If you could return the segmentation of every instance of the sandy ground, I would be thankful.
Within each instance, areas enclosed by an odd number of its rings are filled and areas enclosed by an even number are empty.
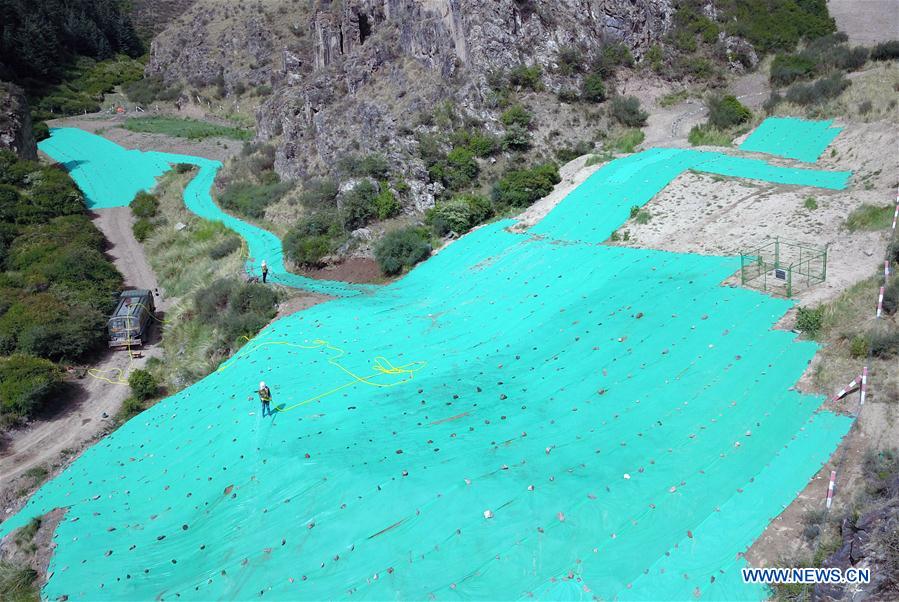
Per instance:
[[[866,45],[899,39],[899,0],[828,0],[827,4],[831,15],[835,18],[839,30],[845,32],[852,43]]]
[[[22,428],[7,433],[0,454],[0,522],[16,510],[25,500],[22,492],[28,491],[34,486],[34,479],[26,474],[32,468],[42,467],[54,475],[91,444],[106,435],[113,426],[112,419],[129,393],[127,385],[116,384],[118,372],[142,367],[148,358],[162,353],[157,344],[160,330],[156,327],[154,343],[141,350],[141,357],[130,359],[127,351],[110,351],[102,353],[99,360],[90,367],[96,369],[97,378],[88,375],[72,379],[74,394],[65,407],[57,411],[48,411]],[[156,306],[161,318],[171,302],[162,293],[140,245],[134,238],[131,230],[132,218],[129,208],[104,209],[93,214],[91,218],[109,242],[107,253],[124,276],[126,287],[157,289]]]
[[[192,140],[184,138],[177,138],[159,134],[132,132],[122,127],[127,117],[144,116],[148,114],[114,115],[98,113],[77,117],[70,117],[48,122],[49,127],[75,127],[103,136],[128,149],[138,149],[144,151],[155,151],[199,156],[224,162],[228,158],[240,152],[243,142],[223,138],[211,138],[200,140]],[[187,115],[176,115],[180,117],[187,117]]]

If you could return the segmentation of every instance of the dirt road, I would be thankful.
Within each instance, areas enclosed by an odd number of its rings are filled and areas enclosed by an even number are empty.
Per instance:
[[[35,479],[25,473],[40,467],[52,474],[109,431],[113,425],[112,419],[129,393],[128,386],[115,382],[127,377],[129,370],[142,367],[148,358],[162,352],[154,344],[142,350],[142,357],[132,359],[126,351],[105,352],[90,373],[72,383],[75,393],[65,407],[38,417],[24,428],[15,430],[7,435],[0,456],[0,522],[25,501],[19,491],[30,490]],[[158,289],[158,283],[140,244],[134,239],[131,228],[132,218],[129,208],[104,209],[92,215],[92,219],[110,243],[107,253],[124,276],[126,287]],[[156,298],[157,309],[162,315],[171,302],[160,290]]]

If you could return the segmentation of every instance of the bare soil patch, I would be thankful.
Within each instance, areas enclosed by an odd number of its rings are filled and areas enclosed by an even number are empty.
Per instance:
[[[352,283],[379,283],[385,281],[376,262],[372,259],[364,257],[350,257],[342,262],[322,268],[301,270],[297,273],[311,278],[325,280],[337,280]]]

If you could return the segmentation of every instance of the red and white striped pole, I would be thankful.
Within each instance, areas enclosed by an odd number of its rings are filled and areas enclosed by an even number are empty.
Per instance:
[[[866,387],[868,371],[868,366],[864,366],[862,374],[861,379],[860,406],[864,405],[865,400],[866,396]]]
[[[881,319],[882,313],[882,305],[884,297],[885,287],[881,286],[879,291],[877,307],[876,317]]]
[[[892,225],[892,229],[895,230],[897,225],[897,219],[899,219],[899,199],[897,199],[897,205],[895,210],[894,213]]]
[[[863,376],[859,376],[849,383],[846,387],[841,390],[833,397],[832,401],[836,401],[841,399],[846,396],[849,392],[853,391],[858,387],[861,380]]]
[[[833,495],[834,491],[836,471],[832,470],[828,487],[826,502],[826,508],[829,509],[831,508]]]

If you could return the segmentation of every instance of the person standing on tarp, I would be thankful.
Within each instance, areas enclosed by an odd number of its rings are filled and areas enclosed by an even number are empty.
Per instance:
[[[262,417],[273,415],[270,408],[270,404],[272,399],[271,391],[263,380],[259,384],[258,394],[262,405]]]
[[[261,264],[262,282],[266,284],[268,272],[268,266],[265,260],[262,260]]]

